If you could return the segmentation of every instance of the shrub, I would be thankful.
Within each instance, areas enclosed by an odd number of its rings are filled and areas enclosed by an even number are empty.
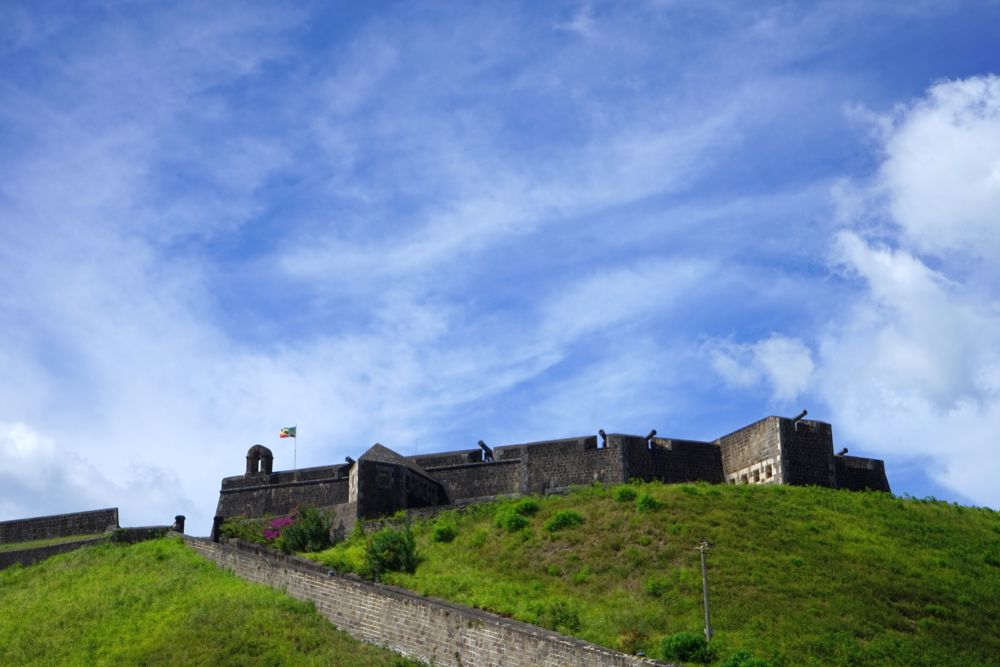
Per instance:
[[[406,527],[402,529],[386,528],[375,533],[369,537],[365,554],[365,565],[363,574],[371,578],[378,578],[386,572],[398,571],[408,573],[413,573],[417,567],[418,561],[415,538],[410,528]]]
[[[645,512],[654,511],[663,508],[663,503],[644,492],[643,494],[639,495],[635,505],[638,512]]]
[[[680,632],[663,638],[660,645],[660,654],[662,659],[669,661],[693,662],[703,664],[710,664],[714,659],[714,654],[703,635],[691,632]]]
[[[527,497],[518,501],[514,506],[514,511],[523,516],[531,516],[538,512],[540,508],[538,501],[533,498]]]
[[[665,594],[670,591],[672,587],[671,582],[667,577],[661,576],[654,576],[645,580],[645,589],[648,594],[653,597],[661,597]]]
[[[739,650],[724,661],[720,667],[771,667],[771,663],[763,659],[755,657],[745,650]]]
[[[306,506],[299,509],[294,522],[284,527],[281,533],[285,552],[316,552],[329,548],[332,544],[330,536],[330,521],[328,517],[316,508]]]
[[[615,488],[613,494],[613,500],[620,502],[630,502],[636,498],[637,494],[636,490],[630,486],[626,485],[622,485]]]
[[[572,575],[571,579],[573,583],[578,585],[586,583],[592,573],[592,569],[586,565]]]
[[[547,531],[552,532],[576,526],[582,523],[584,519],[579,513],[574,510],[567,509],[559,511],[552,516],[544,523],[544,527]]]
[[[505,529],[510,532],[515,532],[525,527],[530,523],[527,517],[535,514],[540,508],[538,501],[533,498],[523,498],[514,504],[507,503],[500,506],[495,513],[495,521],[497,526]]]
[[[500,508],[495,515],[495,521],[497,526],[511,532],[515,532],[527,526],[529,522],[525,516],[517,512],[515,507],[509,505]]]
[[[219,531],[221,538],[236,538],[251,542],[262,544],[266,543],[263,528],[264,522],[260,519],[251,519],[244,517],[234,517],[224,521],[220,527]]]
[[[578,612],[575,607],[566,602],[558,601],[547,606],[541,614],[540,624],[551,629],[567,633],[572,633],[578,631],[581,627],[581,623]]]
[[[434,525],[432,532],[432,541],[440,543],[449,543],[453,541],[457,535],[457,529],[453,524],[447,523],[439,523]]]
[[[263,531],[263,536],[266,540],[271,541],[278,539],[282,535],[283,529],[295,522],[293,516],[282,516],[281,517],[277,517],[270,521],[267,526]]]

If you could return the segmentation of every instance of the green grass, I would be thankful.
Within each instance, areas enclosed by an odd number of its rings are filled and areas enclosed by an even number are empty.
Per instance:
[[[16,566],[0,572],[0,665],[342,665],[346,666],[417,665],[391,652],[355,641],[319,617],[311,603],[300,602],[267,587],[246,583],[192,552],[176,538],[166,538],[130,546],[105,544],[58,556],[29,567]]]
[[[413,525],[421,561],[414,574],[390,573],[382,578],[389,583],[556,629],[616,649],[655,655],[662,638],[680,631],[701,632],[703,620],[699,555],[695,547],[703,537],[714,545],[708,557],[716,665],[743,649],[778,666],[821,665],[983,666],[1000,665],[1000,514],[987,509],[964,507],[931,500],[902,499],[879,493],[856,493],[818,488],[648,484],[635,487],[635,496],[612,487],[585,487],[567,496],[538,498],[539,511],[526,516],[527,526],[512,532],[495,517],[510,516],[517,501],[490,504]],[[356,538],[312,557],[336,569],[357,569],[363,558],[363,543]],[[580,513],[583,522],[554,532],[545,529],[546,522],[568,509]],[[444,523],[456,529],[452,542],[434,541],[434,528]]]
[[[0,544],[0,552],[4,552],[24,550],[51,545],[85,540],[110,535],[110,533],[96,533],[98,534],[79,535],[56,537],[17,543],[12,543]]]

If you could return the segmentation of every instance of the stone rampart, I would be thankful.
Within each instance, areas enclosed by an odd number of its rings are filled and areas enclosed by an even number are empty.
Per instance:
[[[817,485],[836,488],[836,481],[833,454],[832,426],[827,423],[808,420],[795,421],[788,419],[778,419],[782,443],[782,448],[784,483],[796,485]]]
[[[244,579],[277,588],[298,599],[314,601],[318,612],[338,627],[358,639],[390,648],[403,654],[440,666],[525,667],[630,667],[664,665],[658,662],[624,654],[550,631],[489,613],[434,599],[422,597],[404,589],[364,581],[356,577],[338,575],[311,561],[278,553],[256,545],[231,541],[220,543],[185,536],[186,543],[200,554]]]
[[[737,483],[748,483],[754,481],[749,475],[757,470],[750,470],[763,461],[769,462],[773,479],[778,483],[782,483],[781,448],[779,417],[768,417],[715,440],[720,446],[724,476],[730,481]]]
[[[656,437],[655,430],[645,437],[599,432],[601,437],[587,436],[490,447],[481,442],[479,448],[404,457],[377,442],[355,462],[296,471],[271,472],[267,449],[255,444],[247,455],[247,474],[223,479],[216,521],[239,515],[253,517],[286,513],[305,503],[335,512],[335,533],[350,530],[357,518],[371,519],[421,507],[479,501],[513,495],[560,493],[575,485],[624,483],[631,479],[672,483],[696,481],[741,484],[814,484],[828,487],[889,489],[881,461],[860,459],[847,463],[834,461],[832,427],[828,423],[803,419],[805,412],[794,419],[770,416],[711,442]]]
[[[697,481],[720,483],[724,481],[723,469],[719,445],[711,443],[684,440],[653,438],[648,444],[644,439],[632,437],[625,442],[628,477],[642,479],[646,481],[658,480],[667,483],[675,483]]]
[[[890,491],[883,461],[879,460],[852,456],[834,456],[836,473],[837,487],[842,489],[861,490]]]
[[[625,481],[620,449],[609,442],[608,446],[598,448],[596,436],[583,437],[519,445],[513,448],[520,454],[525,470],[521,493],[532,494],[543,494],[561,491],[573,485],[587,485],[595,482],[618,483]],[[499,458],[506,459],[509,452],[504,448],[498,448]]]
[[[47,545],[23,550],[0,552],[0,570],[17,564],[28,566],[46,559],[52,556],[68,552],[107,541],[107,537],[102,536]]]
[[[270,475],[259,474],[250,476],[224,479],[216,515],[226,517],[243,515],[250,516],[279,515],[288,513],[300,505],[325,507],[348,502],[348,477],[321,477],[314,470],[312,474],[297,477],[292,473],[274,473]]]
[[[472,463],[427,469],[442,485],[449,500],[452,503],[468,500],[488,499],[500,496],[521,493],[523,470],[521,459],[510,459],[501,461]]]
[[[89,535],[106,532],[118,528],[118,508],[103,509],[14,520],[0,522],[0,544],[9,544],[76,535]]]

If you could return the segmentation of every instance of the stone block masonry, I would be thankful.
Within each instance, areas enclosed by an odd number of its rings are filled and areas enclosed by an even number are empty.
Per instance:
[[[59,554],[66,553],[88,546],[99,544],[107,541],[107,537],[101,536],[74,541],[48,545],[24,550],[0,552],[0,571],[16,564],[28,566]]]
[[[631,667],[665,665],[652,660],[624,654],[550,631],[489,613],[434,599],[422,597],[404,589],[364,581],[356,577],[338,575],[311,561],[278,553],[257,545],[233,541],[220,543],[184,536],[186,543],[200,554],[244,579],[277,588],[298,599],[314,601],[318,612],[338,627],[358,639],[383,646],[434,665],[460,667]]]
[[[614,484],[636,479],[674,483],[698,481],[740,484],[791,484],[891,491],[880,460],[834,455],[832,428],[828,423],[803,419],[805,413],[793,419],[770,416],[711,442],[658,437],[655,430],[644,436],[600,432],[596,435],[491,447],[481,441],[480,449],[432,453],[407,458],[378,443],[345,464],[274,473],[270,449],[255,444],[248,453],[246,475],[223,478],[213,537],[224,520],[236,516],[259,517],[289,513],[302,504],[319,507],[334,515],[334,535],[345,535],[359,519],[375,519],[422,507],[454,506],[472,501],[482,501],[514,495],[560,493],[575,485]]]
[[[87,535],[107,532],[119,527],[118,508],[109,508],[75,513],[53,515],[0,522],[0,544],[9,544],[76,535]]]

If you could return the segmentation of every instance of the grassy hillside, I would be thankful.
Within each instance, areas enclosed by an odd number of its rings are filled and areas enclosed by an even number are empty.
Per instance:
[[[740,648],[777,666],[820,665],[1000,665],[1000,514],[993,511],[872,493],[855,493],[818,488],[649,484],[584,488],[566,496],[484,505],[462,514],[452,512],[413,526],[421,561],[414,574],[390,573],[383,579],[412,589],[554,628],[616,649],[656,655],[661,638],[679,631],[702,632],[700,563],[696,545],[702,537],[714,544],[708,561],[717,665]],[[358,537],[314,557],[336,569],[359,569],[364,552],[364,538]],[[549,531],[554,516],[577,512],[583,523]],[[524,528],[508,518],[521,501]]]
[[[416,665],[390,652],[357,642],[329,625],[312,607],[267,588],[246,583],[194,554],[176,539],[167,538],[132,546],[102,545],[59,556],[27,568],[16,567],[0,572],[0,665],[111,665],[132,664],[155,665]]]
[[[81,541],[108,535],[110,533],[95,533],[97,534],[75,535],[46,538],[25,542],[0,544],[0,553],[12,551],[26,550],[63,543]]]

